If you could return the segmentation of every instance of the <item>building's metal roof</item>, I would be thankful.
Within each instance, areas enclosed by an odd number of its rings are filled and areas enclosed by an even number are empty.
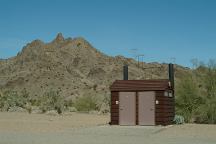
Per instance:
[[[111,85],[110,90],[113,91],[150,91],[154,90],[152,91],[159,90],[166,90],[171,89],[170,84],[168,83],[170,83],[168,79],[158,79],[156,80],[117,80]]]

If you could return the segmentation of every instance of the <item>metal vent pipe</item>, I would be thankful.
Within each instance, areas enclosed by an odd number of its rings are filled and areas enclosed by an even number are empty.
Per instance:
[[[171,83],[171,87],[174,89],[175,84],[174,83],[174,66],[171,62],[169,65],[169,79]]]
[[[123,80],[128,80],[128,65],[124,65],[123,68]]]

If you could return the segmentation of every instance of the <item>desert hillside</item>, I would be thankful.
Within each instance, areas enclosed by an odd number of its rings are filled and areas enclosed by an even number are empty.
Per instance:
[[[167,68],[167,64],[151,63],[140,63],[140,67],[138,67],[138,63],[133,59],[120,56],[112,57],[104,54],[95,48],[87,41],[83,38],[67,38],[66,40],[60,32],[53,41],[46,43],[40,40],[35,40],[23,47],[22,51],[17,54],[17,56],[4,60],[0,60],[0,91],[15,91],[19,93],[24,90],[30,95],[31,99],[36,99],[52,89],[56,91],[66,100],[73,100],[79,97],[92,95],[96,95],[101,98],[105,97],[109,97],[109,88],[112,83],[113,82],[118,79],[122,79],[122,68],[124,64],[129,65],[129,79],[163,79],[168,78]],[[190,70],[181,66],[175,65],[175,70],[176,82]]]
[[[125,63],[129,65],[129,79],[150,79],[167,78],[167,64],[151,63],[143,63],[143,67],[138,68],[137,63],[134,59],[131,59],[120,56],[113,57],[105,55],[96,49],[88,42],[82,38],[69,38],[65,39],[62,34],[58,34],[56,38],[51,43],[45,43],[40,40],[36,40],[23,47],[23,50],[14,57],[0,61],[0,87],[2,90],[7,89],[19,91],[25,89],[32,95],[37,96],[46,91],[53,89],[59,90],[61,94],[67,97],[76,97],[92,91],[91,92],[106,94],[109,90],[110,84],[117,79],[122,79],[122,67]],[[188,69],[178,66],[176,66],[176,79],[180,78],[182,74],[188,71]]]

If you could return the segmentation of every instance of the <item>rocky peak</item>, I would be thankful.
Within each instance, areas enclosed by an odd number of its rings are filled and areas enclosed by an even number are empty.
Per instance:
[[[58,33],[56,37],[53,42],[59,43],[57,42],[63,42],[65,40],[62,33]]]
[[[44,44],[44,42],[38,39],[33,41],[28,45],[31,47],[39,46]]]

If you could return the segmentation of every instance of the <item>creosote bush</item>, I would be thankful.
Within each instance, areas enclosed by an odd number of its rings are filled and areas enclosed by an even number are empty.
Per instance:
[[[96,101],[95,97],[90,95],[87,95],[85,96],[80,97],[75,101],[74,105],[77,110],[80,111],[88,112],[92,110],[98,110],[97,107]]]
[[[7,111],[11,108],[20,107],[27,110],[30,114],[32,111],[32,107],[34,106],[39,107],[39,108],[42,112],[46,112],[52,110],[56,110],[60,115],[63,111],[64,105],[65,105],[64,98],[60,95],[58,91],[51,90],[47,92],[45,92],[42,96],[34,97],[29,96],[29,93],[24,88],[18,95],[18,92],[14,91],[4,91],[4,92],[0,94],[0,110],[3,111]]]
[[[59,93],[59,91],[55,91],[51,90],[49,92],[45,92],[43,96],[40,97],[38,101],[39,107],[42,111],[44,113],[51,110],[56,110],[60,115],[63,111],[64,107],[64,99]]]
[[[15,91],[7,91],[3,92],[0,96],[0,109],[3,111],[7,111],[10,109],[8,108],[14,107],[18,107],[25,108],[27,103],[28,103],[28,98],[27,100],[28,95],[26,92],[25,95],[23,90],[20,95]]]
[[[103,93],[99,93],[99,92],[95,94],[95,93],[91,91],[86,93],[85,93],[80,97],[79,97],[74,101],[72,106],[76,108],[78,110],[76,111],[88,112],[93,111],[97,111],[104,114],[104,113],[108,113],[110,110],[110,106],[109,108],[110,102],[110,95],[111,94],[107,93],[104,95]]]
[[[0,94],[0,111],[9,111],[11,108],[15,110],[19,108],[22,108],[26,110],[30,113],[36,108],[38,113],[40,111],[43,113],[53,110],[57,111],[60,115],[64,110],[68,110],[71,111],[71,107],[72,108],[77,110],[72,110],[75,111],[88,112],[93,111],[97,111],[101,113],[108,113],[110,110],[110,94],[108,93],[107,92],[104,96],[103,93],[98,93],[96,94],[92,91],[83,94],[83,96],[79,97],[75,100],[70,99],[66,100],[60,95],[59,91],[56,91],[51,89],[50,91],[44,92],[44,94],[40,96],[34,95],[36,96],[30,96],[26,89],[24,89],[19,93],[15,91],[5,91],[1,93]]]

